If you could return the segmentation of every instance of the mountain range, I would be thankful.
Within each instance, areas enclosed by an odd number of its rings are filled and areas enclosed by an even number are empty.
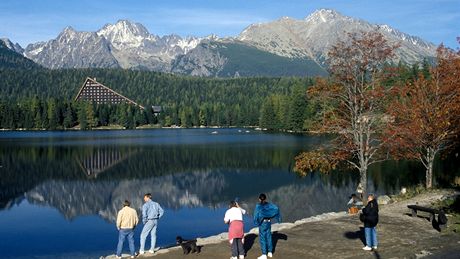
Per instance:
[[[346,16],[330,9],[319,9],[302,20],[284,17],[274,21],[250,25],[236,37],[220,38],[214,35],[202,38],[196,37],[182,37],[173,34],[160,37],[149,32],[142,24],[121,20],[114,24],[108,24],[96,32],[85,32],[77,31],[70,27],[65,28],[56,38],[48,41],[29,44],[25,49],[7,39],[2,39],[7,47],[41,65],[50,69],[69,68],[118,68],[148,70],[197,76],[220,77],[255,76],[307,76],[326,75],[327,51],[337,40],[345,38],[347,33],[351,32],[376,30],[382,33],[389,42],[400,44],[395,62],[401,61],[409,64],[420,62],[423,58],[435,56],[436,46],[418,37],[412,36],[385,25],[377,25],[358,19]]]

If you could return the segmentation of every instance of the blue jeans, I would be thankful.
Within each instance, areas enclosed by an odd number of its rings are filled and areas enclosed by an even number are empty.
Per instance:
[[[273,252],[273,247],[271,229],[271,222],[262,222],[262,223],[259,227],[259,240],[262,253],[266,255],[268,251],[269,252]]]
[[[144,252],[145,242],[148,235],[150,232],[151,238],[151,250],[155,250],[156,240],[157,220],[149,220],[145,223],[140,236],[140,252]]]
[[[119,238],[117,248],[116,255],[120,257],[122,252],[123,246],[124,241],[127,236],[128,238],[128,240],[130,252],[133,257],[135,255],[134,238],[134,230],[132,229],[120,229],[119,232]]]
[[[371,228],[365,227],[365,232],[366,246],[370,247],[374,247],[378,246],[377,234],[376,229],[375,227]]]

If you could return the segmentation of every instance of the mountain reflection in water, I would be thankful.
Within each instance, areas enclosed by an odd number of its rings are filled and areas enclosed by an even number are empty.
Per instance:
[[[125,198],[130,200],[133,207],[139,210],[142,205],[142,195],[149,192],[167,211],[171,220],[177,220],[174,215],[179,216],[185,210],[193,210],[201,217],[214,217],[217,212],[216,223],[219,227],[210,229],[209,233],[217,234],[225,229],[221,217],[229,201],[237,197],[251,214],[260,192],[268,193],[269,199],[280,206],[284,221],[291,221],[325,212],[345,210],[348,197],[355,189],[358,181],[358,174],[351,172],[334,172],[328,175],[311,174],[301,180],[292,171],[294,158],[300,151],[317,147],[329,139],[325,137],[278,134],[268,134],[257,132],[247,133],[237,129],[219,129],[219,134],[211,134],[209,129],[194,129],[184,130],[163,130],[88,132],[3,132],[0,139],[0,222],[5,211],[13,211],[25,201],[33,206],[55,208],[72,224],[80,224],[75,219],[84,216],[99,217],[111,225],[116,221],[116,214]],[[378,194],[397,192],[402,186],[410,186],[423,182],[424,172],[419,163],[402,161],[398,162],[390,161],[371,167],[369,175],[369,190]],[[184,233],[171,226],[163,225],[161,231],[173,233]],[[188,218],[190,224],[200,226],[200,218]],[[189,235],[197,236],[203,232],[191,228]],[[105,247],[111,247],[113,239],[106,241]],[[160,242],[173,244],[174,240],[160,240]],[[438,170],[443,164],[437,163]]]

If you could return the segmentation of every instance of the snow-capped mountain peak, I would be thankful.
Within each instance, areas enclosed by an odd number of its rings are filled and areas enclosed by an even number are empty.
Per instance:
[[[143,40],[147,39],[155,41],[156,40],[141,23],[134,23],[127,20],[120,20],[114,24],[107,24],[101,29],[96,33],[100,36],[104,36],[108,40],[116,47],[137,47],[141,46]]]
[[[328,59],[327,54],[331,46],[335,44],[339,39],[346,39],[347,33],[378,30],[384,35],[389,42],[401,44],[401,46],[397,51],[397,55],[400,60],[409,63],[418,62],[422,57],[435,56],[434,45],[426,42],[417,37],[406,34],[394,29],[387,25],[374,25],[366,21],[356,18],[345,16],[334,10],[328,9],[321,9],[314,12],[302,20],[284,18],[271,22],[260,24],[255,24],[248,27],[241,33],[238,39],[260,49],[282,56],[291,58],[296,57],[309,57],[324,65],[324,61]]]
[[[305,18],[306,21],[315,22],[321,22],[325,23],[326,22],[330,22],[337,19],[340,19],[347,18],[338,12],[332,9],[319,9]]]
[[[77,33],[77,32],[73,27],[69,26],[65,27],[63,31],[62,31],[58,37],[74,37]]]
[[[192,37],[189,37],[182,39],[177,42],[177,46],[181,48],[184,52],[184,54],[197,47],[198,44],[202,41],[200,38]]]
[[[107,24],[97,32],[79,32],[70,27],[65,28],[57,38],[44,42],[30,44],[24,51],[25,56],[46,67],[53,68],[106,67],[118,67],[132,69],[144,69],[167,72],[174,72],[174,66],[180,66],[191,73],[197,75],[207,75],[207,67],[217,68],[211,71],[219,71],[226,63],[226,57],[218,52],[226,46],[225,44],[235,44],[257,50],[292,59],[312,60],[324,67],[328,58],[328,50],[340,39],[346,39],[348,33],[377,30],[391,43],[397,43],[401,46],[397,51],[397,58],[408,63],[418,62],[425,57],[435,57],[435,45],[425,41],[420,38],[403,33],[387,25],[376,25],[360,19],[346,16],[332,9],[320,9],[309,15],[304,19],[296,19],[288,17],[283,17],[273,21],[249,25],[238,37],[219,39],[215,34],[204,38],[190,37],[184,37],[175,34],[159,36],[150,33],[143,25],[126,20],[120,20],[113,24]],[[222,48],[208,48],[209,43],[218,43]],[[201,67],[196,64],[206,64]]]

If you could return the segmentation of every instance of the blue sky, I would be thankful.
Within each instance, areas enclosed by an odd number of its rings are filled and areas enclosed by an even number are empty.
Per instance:
[[[191,35],[198,36],[206,36],[212,33],[222,37],[227,36],[236,36],[246,27],[252,23],[270,21],[285,16],[301,19],[320,8],[332,8],[345,15],[367,20],[372,23],[387,24],[399,30],[422,38],[437,44],[442,42],[449,47],[458,48],[456,37],[460,36],[460,0],[383,0],[379,1],[361,0],[229,0],[125,0],[0,0],[0,37],[5,37],[24,46],[39,41],[46,41],[56,37],[66,26],[70,26],[79,31],[95,31],[108,23],[114,23],[120,19],[126,19],[143,24],[152,34],[163,35],[174,33],[183,36]]]

